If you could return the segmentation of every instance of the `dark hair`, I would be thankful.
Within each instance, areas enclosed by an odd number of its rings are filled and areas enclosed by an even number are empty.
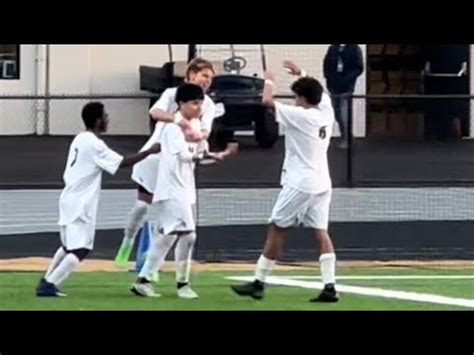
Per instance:
[[[82,118],[87,129],[94,129],[96,125],[96,123],[98,119],[102,119],[104,115],[104,105],[100,102],[90,102],[83,107],[82,112]]]
[[[188,80],[191,73],[197,73],[203,70],[208,69],[212,71],[215,75],[215,70],[214,65],[210,61],[200,58],[195,58],[188,64],[185,75]]]
[[[175,98],[176,103],[179,105],[180,102],[186,102],[196,100],[204,100],[204,92],[203,90],[200,86],[193,84],[186,83],[178,87]]]
[[[305,98],[308,103],[312,105],[318,105],[321,101],[322,96],[323,92],[323,87],[317,79],[309,77],[305,77],[299,79],[292,84],[291,89],[296,95]]]

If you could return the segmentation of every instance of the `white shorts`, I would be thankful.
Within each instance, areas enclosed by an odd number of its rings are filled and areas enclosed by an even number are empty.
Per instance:
[[[92,250],[94,245],[95,229],[95,224],[90,222],[86,222],[81,219],[78,219],[68,224],[60,226],[60,236],[62,245],[69,251],[79,249],[85,249]]]
[[[280,193],[271,215],[269,222],[281,228],[286,228],[295,227],[302,224],[306,227],[323,230],[327,230],[329,222],[329,210],[332,193],[332,188],[320,194],[311,194],[302,192],[285,185]]]
[[[158,219],[156,224],[158,229],[166,235],[172,234],[174,232],[191,232],[195,231],[195,205],[194,205],[175,199],[156,202]]]
[[[151,155],[144,160],[134,165],[131,176],[132,180],[146,189],[150,194],[154,194],[157,179],[159,164],[160,159],[158,155]]]

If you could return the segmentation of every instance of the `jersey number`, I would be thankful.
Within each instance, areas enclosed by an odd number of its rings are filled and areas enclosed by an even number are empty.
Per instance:
[[[321,128],[320,127],[319,136],[321,139],[325,139],[327,134],[326,132],[326,128],[328,127],[325,126]]]
[[[77,160],[78,152],[78,148],[75,148],[75,155],[73,160],[70,166],[71,167],[73,167],[75,164]]]

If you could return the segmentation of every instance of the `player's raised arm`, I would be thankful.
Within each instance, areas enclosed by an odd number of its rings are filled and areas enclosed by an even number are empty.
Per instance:
[[[283,63],[284,67],[290,75],[292,75],[300,77],[306,77],[307,75],[306,71],[305,71],[298,66],[297,64],[290,60],[285,60]]]
[[[301,78],[302,77],[308,77],[308,73],[303,69],[298,66],[297,64],[290,60],[285,60],[283,63],[284,67],[287,71],[290,74]],[[318,105],[318,107],[322,110],[328,110],[332,111],[333,110],[333,106],[332,105],[331,100],[328,94],[323,92],[322,96],[321,101]]]
[[[160,98],[152,107],[149,112],[151,117],[155,120],[169,123],[175,121],[174,113],[169,112],[173,106],[174,102],[174,91],[167,88],[163,93]]]
[[[185,128],[189,126],[188,122],[177,112],[172,112],[175,104],[175,90],[169,89],[164,91],[160,98],[153,106],[150,110],[149,113],[153,120],[166,123],[175,123]]]
[[[264,87],[263,91],[262,102],[265,106],[273,108],[275,107],[275,101],[274,96],[275,84],[274,79],[275,81],[275,74],[271,71],[267,70],[264,75],[265,81]]]

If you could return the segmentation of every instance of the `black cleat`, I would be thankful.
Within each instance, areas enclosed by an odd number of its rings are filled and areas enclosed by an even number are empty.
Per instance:
[[[42,288],[45,286],[43,285],[47,283],[47,282],[45,278],[43,277],[42,277],[39,282],[36,288],[36,292],[37,292]]]
[[[36,291],[37,298],[38,297],[66,297],[67,295],[59,290],[55,285],[46,281],[43,281],[38,287]]]
[[[318,297],[311,299],[310,302],[316,302],[333,303],[337,303],[339,300],[339,296],[333,284],[329,284],[324,286],[324,288]]]
[[[264,283],[261,282],[257,280],[253,282],[240,285],[232,285],[231,288],[237,295],[244,296],[248,296],[254,299],[259,300],[263,299],[264,297]]]

